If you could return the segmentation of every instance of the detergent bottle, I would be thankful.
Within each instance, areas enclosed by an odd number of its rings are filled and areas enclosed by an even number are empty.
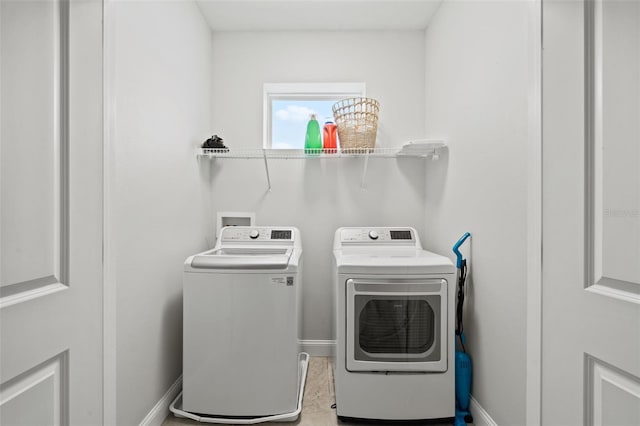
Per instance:
[[[307,125],[306,136],[305,141],[305,145],[304,149],[306,154],[318,154],[322,152],[322,142],[321,138],[320,127],[315,114],[311,114],[310,119]]]
[[[336,124],[331,121],[326,121],[323,128],[323,153],[337,153],[337,128]]]

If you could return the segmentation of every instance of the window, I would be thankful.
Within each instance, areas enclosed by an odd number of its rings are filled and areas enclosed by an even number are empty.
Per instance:
[[[304,148],[307,123],[311,114],[315,114],[321,126],[326,121],[333,121],[332,105],[339,100],[350,97],[365,97],[365,83],[282,83],[280,84],[264,84],[263,148],[275,149],[300,149]]]

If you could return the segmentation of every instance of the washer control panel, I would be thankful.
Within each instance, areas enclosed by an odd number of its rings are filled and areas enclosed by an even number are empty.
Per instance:
[[[294,233],[292,229],[282,228],[258,227],[243,227],[229,226],[222,229],[222,233],[221,237],[222,241],[247,242],[251,242],[258,241],[262,242],[267,241],[293,241],[294,237]]]
[[[352,243],[366,244],[369,243],[373,244],[388,243],[397,243],[409,245],[415,245],[416,241],[413,228],[346,228],[341,230],[340,241],[347,244]]]

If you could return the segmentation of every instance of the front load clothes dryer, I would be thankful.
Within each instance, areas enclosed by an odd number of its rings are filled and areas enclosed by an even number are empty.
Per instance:
[[[263,417],[295,412],[299,401],[299,348],[301,309],[302,254],[300,232],[294,227],[226,227],[222,231],[214,249],[189,257],[184,264],[183,287],[183,378],[182,411],[204,415],[227,417]]]
[[[341,228],[336,231],[334,241],[334,283],[336,294],[336,349],[334,373],[337,415],[343,417],[391,420],[452,419],[455,413],[454,328],[455,268],[448,258],[423,250],[415,229],[406,227],[391,228]]]

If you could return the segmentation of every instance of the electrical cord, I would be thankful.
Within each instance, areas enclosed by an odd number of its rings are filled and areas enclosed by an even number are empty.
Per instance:
[[[456,331],[455,333],[459,340],[462,349],[465,354],[466,350],[462,337],[463,329],[463,307],[464,303],[465,291],[464,287],[466,279],[467,272],[466,259],[463,259],[460,268],[460,273],[458,281],[457,303],[456,312]]]

